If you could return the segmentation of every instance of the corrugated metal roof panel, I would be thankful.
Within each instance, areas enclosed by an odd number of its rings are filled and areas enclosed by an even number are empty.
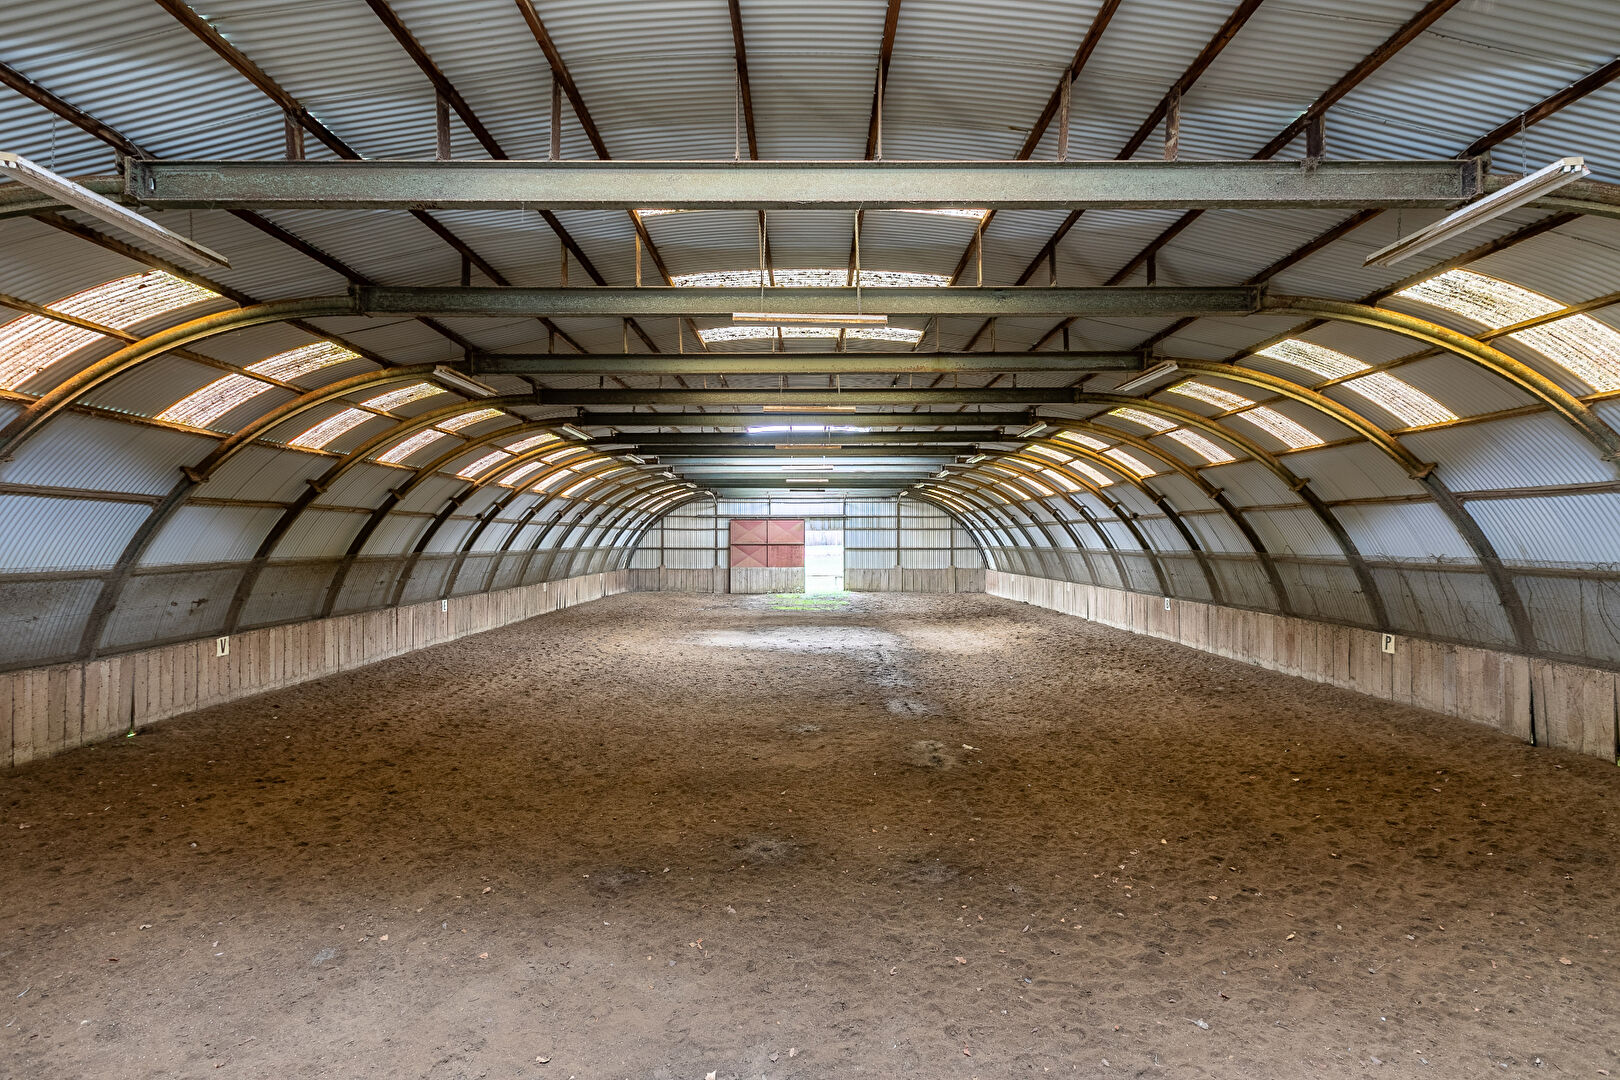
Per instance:
[[[1347,506],[1334,507],[1334,514],[1343,524],[1363,556],[1370,559],[1437,559],[1475,561],[1475,556],[1439,508],[1430,502],[1395,504]]]
[[[252,558],[260,541],[281,515],[279,509],[194,505],[181,508],[152,541],[141,561],[141,566],[153,566],[242,561]]]
[[[0,570],[11,573],[111,568],[131,536],[152,510],[147,504],[21,495],[0,495]]]
[[[1620,494],[1596,494],[1481,501],[1468,507],[1505,561],[1569,567],[1613,566],[1620,562],[1620,547],[1614,540],[1620,533]]]

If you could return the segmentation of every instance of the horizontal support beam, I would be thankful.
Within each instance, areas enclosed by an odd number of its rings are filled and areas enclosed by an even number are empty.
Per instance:
[[[959,404],[1075,404],[1082,400],[1082,391],[1072,387],[912,388],[893,388],[749,390],[637,389],[544,389],[537,392],[538,402],[547,406],[595,406],[624,407],[648,405],[701,406],[781,405],[802,407],[893,404],[945,406]]]
[[[610,436],[592,440],[590,444],[595,447],[613,447],[634,446],[653,454],[686,449],[731,447],[740,448],[778,448],[811,449],[835,444],[848,447],[885,446],[973,445],[980,441],[999,441],[983,433],[913,431],[909,432],[771,433],[749,435],[707,432],[655,433]]]
[[[766,489],[789,489],[803,491],[827,491],[833,494],[842,489],[871,489],[904,490],[923,477],[897,477],[891,480],[866,477],[828,478],[828,483],[790,483],[784,479],[768,476],[723,475],[703,477],[698,481],[705,490]]]
[[[1620,185],[1583,179],[1531,205],[1546,210],[1562,210],[1620,218]],[[1031,172],[1040,168],[1110,165],[1144,169],[1156,166],[1181,169],[1208,164],[1239,164],[1263,174],[1265,166],[1278,171],[1295,167],[1291,163],[1267,162],[1212,163],[1190,162],[1130,162],[1112,163],[991,162],[987,163],[951,163],[955,168],[994,167],[1005,164]],[[17,185],[0,186],[0,219],[68,209],[65,204],[45,194]],[[127,196],[127,182],[119,176],[82,176],[73,178],[81,187],[124,204],[140,204]],[[441,163],[413,162],[315,162],[306,164],[350,168],[356,165],[438,166],[445,163],[455,167],[508,164],[472,162]],[[1521,178],[1518,174],[1491,174],[1484,177],[1477,194],[1488,194],[1507,186]],[[643,163],[569,162],[556,164],[546,163],[548,167],[588,168],[604,166],[618,167]],[[885,162],[856,167],[876,169],[925,167],[927,163]],[[948,208],[961,201],[954,196],[929,201],[925,209]],[[247,204],[228,204],[234,208],[268,208],[266,201]],[[264,165],[286,167],[284,163],[266,162],[233,163],[253,167]],[[1357,163],[1321,162],[1318,167],[1333,169]],[[970,204],[972,208],[993,208],[994,202],[986,200]],[[773,163],[744,163],[741,168],[770,167]],[[1453,169],[1460,163],[1442,162]],[[1406,163],[1369,163],[1398,166]],[[740,167],[727,162],[728,169]]]
[[[905,427],[987,428],[1026,427],[1037,419],[1031,412],[851,413],[695,413],[688,412],[633,413],[583,412],[569,423],[582,427],[644,428],[655,427],[739,428],[760,426]],[[790,437],[788,432],[755,435],[762,440]],[[791,437],[800,438],[821,437],[818,432],[794,432]],[[826,433],[829,440],[841,439],[843,432]]]
[[[1476,197],[1483,186],[1482,159],[1403,161],[1221,161],[749,162],[575,161],[128,161],[125,199],[154,209],[169,209],[622,210],[648,208],[704,210],[987,208],[1001,210],[1149,209],[1450,207]]]
[[[640,447],[647,457],[656,457],[661,464],[704,463],[749,458],[853,458],[880,462],[892,459],[925,459],[931,461],[952,461],[958,456],[974,452],[968,447],[953,448],[948,445],[937,444],[933,447],[911,446],[837,447],[799,447],[779,448],[772,446],[692,447],[669,450],[655,450],[649,447]]]
[[[731,317],[734,312],[760,309],[806,315],[867,314],[925,318],[935,316],[1122,318],[1245,315],[1260,310],[1262,290],[1251,287],[1139,287],[1113,286],[1082,288],[1011,287],[771,288],[762,300],[759,290],[746,288],[618,287],[550,288],[488,287],[400,287],[360,286],[354,290],[354,314],[424,317],[584,317],[591,318],[658,317]]]
[[[864,353],[832,352],[642,354],[612,355],[476,353],[454,367],[476,376],[497,375],[608,375],[922,373],[1095,372],[1140,371],[1144,366],[1145,350],[1124,351],[923,353],[903,352]]]

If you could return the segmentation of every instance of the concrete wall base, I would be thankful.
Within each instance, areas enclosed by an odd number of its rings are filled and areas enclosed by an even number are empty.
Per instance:
[[[0,673],[0,765],[17,765],[87,743],[115,737],[161,719],[323,677],[629,590],[629,572],[620,570],[447,599],[399,607],[257,629],[230,636],[227,655],[221,657],[214,637],[93,660]]]
[[[1241,662],[1488,725],[1530,742],[1615,760],[1617,749],[1617,674],[1609,671],[1504,652],[1404,637],[1395,638],[1393,654],[1384,652],[1382,633],[1200,602],[1177,600],[1105,587],[992,571],[986,573],[985,592],[1137,633],[1180,643]]]

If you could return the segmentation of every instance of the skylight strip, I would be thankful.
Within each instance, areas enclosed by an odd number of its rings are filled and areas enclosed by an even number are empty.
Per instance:
[[[511,453],[517,454],[551,441],[555,441],[560,437],[549,433],[540,433],[506,445],[505,449]]]
[[[539,469],[543,468],[545,463],[540,461],[532,461],[510,471],[499,479],[498,483],[505,487],[516,487],[528,476]]]
[[[1566,306],[1551,298],[1517,284],[1459,268],[1429,278],[1393,295],[1397,298],[1440,308],[1495,330],[1556,312]],[[1513,340],[1528,346],[1599,391],[1620,389],[1620,331],[1585,314],[1575,314],[1507,335]]]
[[[1458,418],[1456,414],[1431,397],[1386,372],[1377,372],[1340,383],[1342,387],[1367,399],[1411,426],[1448,422]]]
[[[378,462],[386,464],[397,464],[423,448],[447,436],[443,432],[430,428],[406,438],[377,457]]]
[[[1092,466],[1082,461],[1077,460],[1068,466],[1083,474],[1094,483],[1101,487],[1109,486],[1115,483],[1114,479]]]
[[[1198,432],[1183,428],[1167,432],[1167,437],[1174,439],[1205,459],[1210,464],[1220,464],[1236,461],[1235,457]]]
[[[773,340],[779,336],[783,338],[807,338],[832,339],[838,336],[840,328],[834,327],[773,325],[744,325],[699,329],[698,336],[705,344],[746,340]],[[846,339],[887,341],[914,344],[921,340],[924,331],[912,329],[889,327],[848,328],[844,333]]]
[[[362,404],[367,408],[383,412],[387,412],[407,403],[446,392],[443,388],[431,383],[421,382],[396,389],[366,400]]]
[[[158,414],[156,419],[201,428],[257,396],[271,389],[273,384],[242,374],[231,374],[209,383]]]
[[[1105,456],[1119,463],[1139,479],[1150,477],[1156,474],[1156,470],[1131,454],[1121,449],[1115,448],[1103,450]]]
[[[1105,450],[1109,444],[1101,440],[1085,434],[1067,430],[1061,430],[1053,434],[1054,438],[1071,442],[1099,451]]]
[[[1165,432],[1175,427],[1174,423],[1160,416],[1137,409],[1128,407],[1122,407],[1110,411],[1108,415],[1114,416],[1146,427],[1157,433]]]
[[[845,267],[829,268],[796,268],[774,269],[765,275],[758,269],[701,272],[672,276],[671,283],[678,287],[741,288],[761,289],[763,279],[767,287],[805,287],[824,288],[845,287],[850,284],[850,273]],[[946,287],[951,283],[947,275],[900,271],[861,269],[857,283],[862,287]]]
[[[361,409],[348,408],[317,424],[288,442],[287,446],[305,449],[320,449],[347,432],[373,418],[375,414]]]
[[[112,280],[45,306],[51,310],[120,331],[182,307],[219,298],[218,294],[158,270]],[[13,390],[85,347],[108,340],[100,333],[41,315],[26,314],[0,326],[0,389]]]
[[[442,430],[449,431],[458,431],[463,428],[503,415],[502,410],[491,408],[485,408],[450,418],[435,425]]]
[[[328,341],[319,341],[277,354],[248,366],[246,371],[281,381],[292,381],[314,371],[339,363],[360,358],[354,352]]]
[[[1341,352],[1297,339],[1288,339],[1261,350],[1258,354],[1302,368],[1326,379],[1344,379],[1339,385],[1360,395],[1401,420],[1407,427],[1456,420],[1456,414],[1428,395],[1387,372],[1382,372],[1346,379],[1371,368],[1366,363]]]
[[[1302,425],[1267,406],[1257,406],[1251,409],[1235,414],[1235,418],[1248,421],[1284,443],[1292,449],[1299,449],[1323,444],[1324,440]]]
[[[1255,404],[1250,399],[1223,389],[1194,381],[1190,381],[1168,388],[1168,392],[1200,400],[1226,410],[1232,410]]]
[[[488,471],[496,465],[511,458],[512,455],[503,450],[496,449],[466,465],[456,473],[457,478],[469,480],[474,479]]]

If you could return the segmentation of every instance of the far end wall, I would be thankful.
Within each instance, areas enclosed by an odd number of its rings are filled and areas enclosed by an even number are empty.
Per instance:
[[[730,524],[733,519],[803,519],[810,530],[842,530],[845,548],[844,581],[846,590],[866,592],[897,591],[929,593],[982,592],[985,563],[971,535],[937,507],[908,498],[807,498],[800,496],[750,498],[691,502],[662,519],[645,534],[630,565],[632,587],[639,590],[750,593],[795,592],[804,589],[804,569],[797,567],[731,567],[729,557]]]

